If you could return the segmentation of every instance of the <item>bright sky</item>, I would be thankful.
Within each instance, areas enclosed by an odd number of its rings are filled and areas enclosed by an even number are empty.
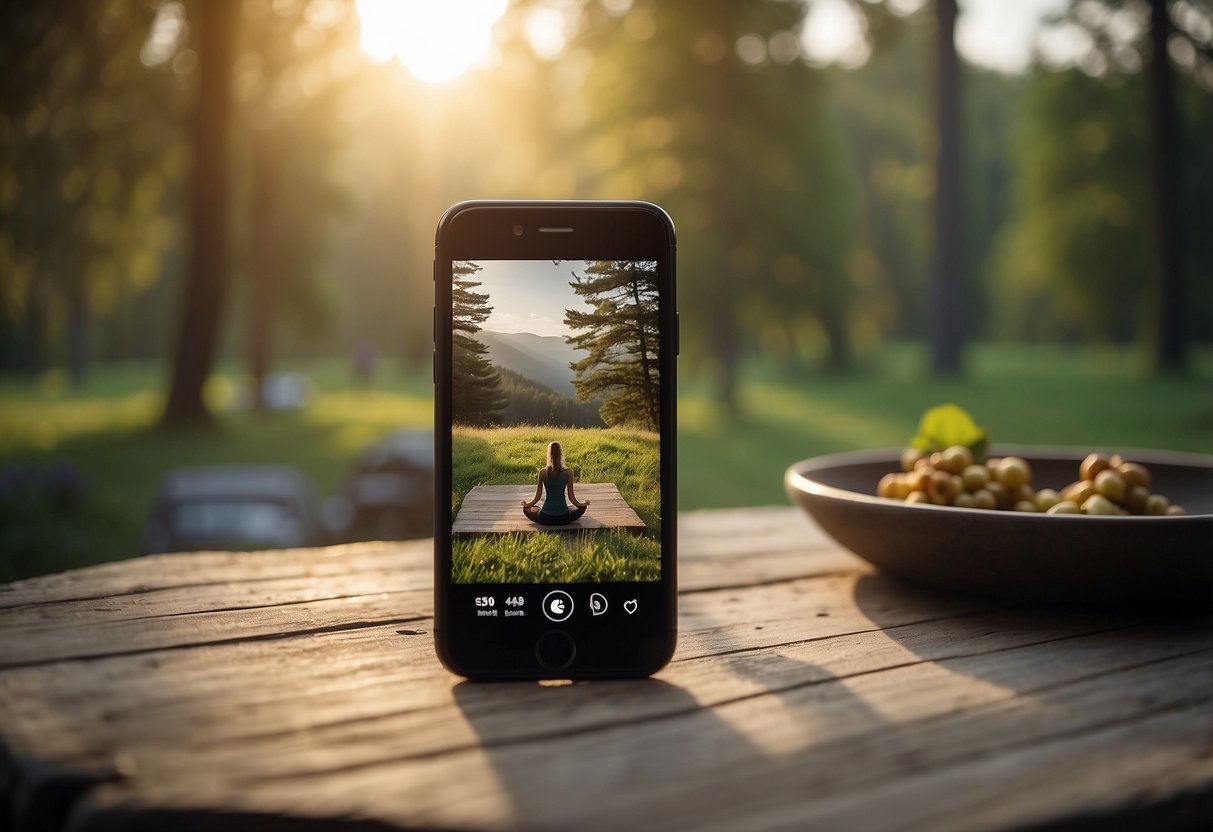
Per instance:
[[[507,9],[508,0],[357,0],[357,9],[362,22],[361,46],[376,61],[400,60],[419,80],[440,84],[458,77],[471,67],[484,65],[493,53],[493,27]],[[1068,0],[959,0],[960,14],[957,25],[957,48],[963,57],[974,64],[1007,72],[1023,72],[1029,65],[1037,26],[1046,15],[1064,10]],[[813,64],[863,65],[869,55],[860,20],[849,0],[811,0],[801,39],[802,50]],[[571,20],[566,12],[571,6],[558,0],[537,3],[524,22],[524,33],[537,55],[546,59],[557,59],[564,50]],[[1049,50],[1054,63],[1061,63],[1085,44],[1066,45],[1054,38]],[[895,10],[905,14],[921,8],[927,0],[887,0]],[[625,13],[632,0],[599,0],[613,14]],[[753,36],[746,36],[737,46],[760,50],[756,60],[761,60],[766,50],[760,39],[755,47]]]
[[[956,33],[957,49],[966,60],[981,66],[1006,72],[1022,72],[1029,66],[1036,28],[1045,16],[1065,9],[1068,0],[959,0],[960,13]],[[802,46],[816,63],[862,64],[868,58],[868,50],[863,43],[861,24],[847,0],[813,0],[802,35]],[[894,7],[905,12],[916,10],[923,5],[922,0],[891,0]]]
[[[493,261],[477,261],[483,269],[474,277],[483,284],[474,291],[489,294],[494,311],[481,327],[487,330],[510,333],[526,332],[542,336],[567,336],[572,332],[563,322],[566,308],[590,309],[569,285],[574,270],[582,274],[586,264],[582,261],[561,261],[555,266],[551,260],[497,260]]]

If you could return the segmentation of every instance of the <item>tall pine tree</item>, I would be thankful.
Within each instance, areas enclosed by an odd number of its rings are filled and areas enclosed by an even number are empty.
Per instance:
[[[578,296],[582,296],[593,311],[566,310],[564,323],[581,334],[568,337],[569,344],[589,352],[586,357],[569,365],[578,376],[573,382],[579,400],[604,399],[600,414],[608,425],[634,424],[656,432],[660,423],[659,400],[658,333],[659,311],[655,261],[604,261],[589,262],[583,275],[574,274],[570,285]]]
[[[509,403],[502,390],[500,373],[487,357],[488,348],[474,337],[494,309],[488,304],[489,295],[473,291],[482,284],[470,278],[482,269],[477,263],[457,262],[453,264],[452,309],[452,359],[453,365],[452,412],[455,423],[479,426],[500,423],[500,411]]]

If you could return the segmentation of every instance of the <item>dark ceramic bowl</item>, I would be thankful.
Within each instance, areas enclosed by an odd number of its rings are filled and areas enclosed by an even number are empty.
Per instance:
[[[792,502],[803,507],[828,534],[848,549],[883,570],[916,583],[997,597],[1046,603],[1111,605],[1142,604],[1213,608],[1213,457],[1148,451],[1122,453],[1128,459],[1146,464],[1154,477],[1152,489],[1187,509],[1187,516],[1165,517],[1053,515],[908,504],[875,496],[876,485],[883,474],[900,470],[898,450],[882,450],[815,457],[792,465],[785,474],[785,488]],[[991,455],[1019,454],[1031,463],[1034,485],[1059,489],[1074,480],[1085,452],[1049,448],[996,447]]]

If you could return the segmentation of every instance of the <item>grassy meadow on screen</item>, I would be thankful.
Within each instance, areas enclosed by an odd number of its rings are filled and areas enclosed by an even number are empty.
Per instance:
[[[641,261],[492,261],[456,263],[453,270],[452,513],[452,579],[459,583],[615,581],[655,581],[660,579],[660,494],[658,320],[655,262]],[[555,500],[570,509],[574,494],[590,503],[585,516],[562,527],[541,526],[525,517],[518,496],[531,501],[551,442],[559,442],[575,483]],[[602,497],[604,485],[618,490]],[[538,495],[546,505],[547,488]]]

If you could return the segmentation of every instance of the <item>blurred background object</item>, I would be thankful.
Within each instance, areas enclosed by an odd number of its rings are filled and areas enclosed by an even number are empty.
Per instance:
[[[429,536],[433,527],[434,473],[434,438],[431,430],[400,429],[367,447],[344,478],[339,493],[325,503],[324,510],[325,524],[333,541],[396,539]]]
[[[418,519],[366,520],[380,470],[360,457],[364,448],[430,421],[431,246],[436,219],[449,204],[468,197],[644,197],[666,206],[679,228],[682,337],[682,507],[781,502],[780,474],[789,461],[827,450],[904,443],[925,406],[956,399],[1004,441],[1213,450],[1213,7],[1204,0],[882,0],[461,0],[186,0],[49,0],[0,10],[0,439],[0,464],[7,471],[73,470],[89,483],[60,535],[53,518],[64,509],[31,484],[30,506],[6,516],[0,534],[0,580],[136,554],[161,478],[172,468],[227,464],[294,466],[332,500],[325,517],[362,517],[341,535],[428,534]],[[422,495],[402,461],[390,491]]]
[[[314,486],[307,477],[297,470],[286,466],[213,466],[169,471],[161,483],[143,541],[143,552],[147,554],[199,550],[243,550],[289,548],[318,545],[323,542],[319,526],[319,507]]]

